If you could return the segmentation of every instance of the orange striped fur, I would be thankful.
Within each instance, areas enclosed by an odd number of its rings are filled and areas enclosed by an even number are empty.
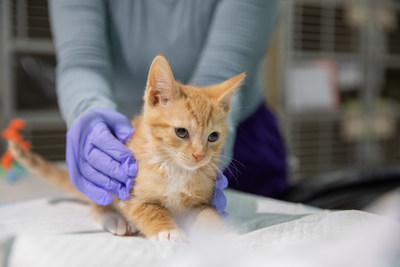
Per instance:
[[[93,209],[97,218],[104,218],[103,214],[122,214],[124,220],[128,220],[126,231],[111,231],[118,235],[131,234],[133,224],[148,238],[177,241],[185,239],[185,234],[178,226],[177,219],[190,213],[197,212],[200,221],[209,221],[213,225],[221,225],[219,215],[210,205],[219,166],[219,158],[227,133],[227,117],[229,110],[229,103],[235,89],[239,87],[245,76],[244,72],[220,84],[206,87],[201,87],[193,85],[184,85],[176,81],[165,57],[159,55],[153,60],[149,73],[148,80],[144,96],[144,105],[142,113],[131,122],[136,129],[130,140],[125,144],[133,153],[138,163],[138,171],[130,199],[126,200],[115,199],[109,207],[101,207],[94,205]],[[61,180],[49,177],[45,169],[50,167],[51,163],[46,162],[32,152],[18,152],[17,144],[11,144],[11,150],[18,161],[28,168],[37,170],[43,176],[56,181]],[[175,128],[184,128],[188,130],[189,136],[181,139],[175,132]],[[213,132],[217,132],[220,137],[214,142],[208,141],[208,136]],[[71,186],[60,185],[71,192]],[[66,180],[65,175],[55,174]],[[195,155],[203,159],[198,160]],[[103,226],[108,229],[107,225]]]

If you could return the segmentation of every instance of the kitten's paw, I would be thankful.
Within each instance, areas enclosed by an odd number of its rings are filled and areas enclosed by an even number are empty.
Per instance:
[[[185,233],[180,229],[173,229],[171,230],[165,230],[161,231],[155,235],[151,237],[150,236],[150,240],[172,241],[175,242],[186,242],[187,240]]]
[[[107,213],[102,213],[99,217],[102,225],[105,230],[115,235],[120,236],[131,236],[138,232],[138,231],[134,224],[130,222],[127,221],[123,216],[116,212],[105,212]]]

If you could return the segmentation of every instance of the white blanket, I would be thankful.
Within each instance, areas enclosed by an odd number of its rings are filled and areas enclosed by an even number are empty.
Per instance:
[[[229,215],[226,222],[235,228],[240,235],[236,237],[224,238],[208,232],[204,232],[192,238],[190,243],[175,243],[144,240],[139,237],[117,237],[105,232],[92,219],[88,207],[67,197],[45,198],[0,206],[0,266],[14,267],[57,266],[189,266],[317,266],[398,266],[399,262],[399,225],[382,217],[359,211],[340,211],[332,212],[319,210],[299,204],[293,204],[226,190]]]

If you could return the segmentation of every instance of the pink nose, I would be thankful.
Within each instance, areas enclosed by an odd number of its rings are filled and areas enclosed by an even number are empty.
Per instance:
[[[202,160],[203,158],[204,160],[205,155],[203,154],[192,154],[196,160],[196,162],[198,162]]]

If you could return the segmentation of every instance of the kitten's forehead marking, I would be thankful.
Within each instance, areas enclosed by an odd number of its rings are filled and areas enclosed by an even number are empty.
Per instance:
[[[197,129],[202,132],[203,132],[208,128],[209,128],[212,121],[213,106],[212,105],[210,101],[204,96],[200,94],[199,94],[191,101],[186,102],[186,109],[191,122],[191,126],[193,129]]]

